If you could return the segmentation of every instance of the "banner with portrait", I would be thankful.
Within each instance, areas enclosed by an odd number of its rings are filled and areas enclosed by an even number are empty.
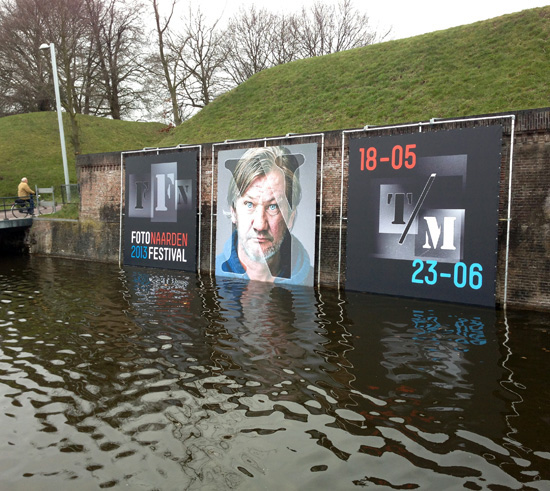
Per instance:
[[[500,166],[502,139],[502,126],[494,126],[378,137],[350,139],[346,289],[488,306],[495,306],[495,289]]]
[[[124,264],[191,271],[196,271],[197,199],[197,187],[198,151],[186,151],[178,153],[132,156],[126,157],[124,237]]]
[[[317,158],[317,143],[228,150],[218,152],[218,183],[216,237],[216,275],[270,282],[312,286],[315,249]]]

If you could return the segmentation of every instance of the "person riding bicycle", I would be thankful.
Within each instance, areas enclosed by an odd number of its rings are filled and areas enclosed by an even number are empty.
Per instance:
[[[19,200],[28,202],[29,214],[34,215],[34,204],[33,195],[36,193],[28,186],[28,179],[24,176],[18,186],[18,196]]]

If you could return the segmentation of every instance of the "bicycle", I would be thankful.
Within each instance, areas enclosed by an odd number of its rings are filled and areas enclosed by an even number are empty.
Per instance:
[[[14,201],[11,207],[11,212],[15,218],[26,218],[34,215],[35,214],[39,215],[42,214],[41,208],[44,209],[46,208],[42,205],[35,205],[33,214],[30,213],[30,205],[28,199],[19,198]]]

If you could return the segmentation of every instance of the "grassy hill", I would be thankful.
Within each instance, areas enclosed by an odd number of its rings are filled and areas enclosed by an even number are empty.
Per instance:
[[[428,120],[433,117],[455,117],[550,106],[550,6],[406,39],[392,41],[327,56],[297,61],[260,72],[245,83],[221,96],[194,117],[167,134],[162,124],[127,122],[84,116],[79,117],[83,153],[92,153],[138,149],[148,146],[170,146],[182,143],[200,143],[319,131]],[[56,114],[51,112],[29,114],[0,118],[0,196],[14,195],[19,179],[26,174],[32,186],[57,186],[64,182]],[[74,152],[70,146],[69,122],[67,118],[65,128],[71,181],[75,182]]]
[[[190,120],[185,122],[160,143],[165,146],[181,143],[199,143],[280,135],[290,132],[303,133],[376,125],[412,122],[438,117],[454,117],[550,106],[550,6],[499,17],[489,20],[411,38],[387,42],[336,54],[293,62],[258,73],[242,85],[220,97]]]
[[[0,196],[14,196],[17,191],[17,186],[23,176],[28,177],[31,188],[37,185],[41,187],[57,186],[64,183],[64,176],[56,112],[40,112],[0,118]],[[81,130],[81,139],[82,153],[94,153],[140,149],[146,146],[155,146],[162,137],[164,125],[157,123],[140,123],[112,120],[88,116],[78,116],[78,123]],[[70,141],[70,126],[68,117],[64,114],[64,126],[69,173],[71,182],[76,182],[75,156]]]

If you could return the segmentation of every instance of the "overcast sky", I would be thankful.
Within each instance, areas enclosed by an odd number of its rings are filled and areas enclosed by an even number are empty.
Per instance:
[[[388,39],[395,39],[404,38],[466,24],[532,8],[550,5],[550,0],[461,0],[454,2],[443,0],[355,0],[355,6],[369,15],[372,26],[380,33],[392,26],[392,33]],[[203,0],[199,3],[203,12],[210,15],[222,16],[223,21],[239,10],[239,6],[249,6],[253,4],[258,8],[264,8],[274,12],[294,12],[300,9],[303,5],[307,6],[313,4],[316,0]],[[326,3],[336,3],[338,0],[330,0]],[[192,0],[193,5],[197,4],[199,0]],[[179,1],[184,4],[184,0]]]

